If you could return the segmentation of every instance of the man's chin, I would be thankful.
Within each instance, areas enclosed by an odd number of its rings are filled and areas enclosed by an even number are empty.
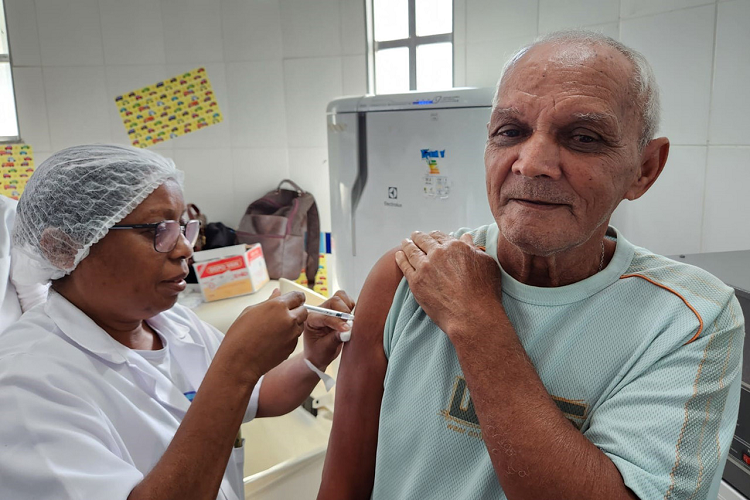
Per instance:
[[[520,251],[525,254],[543,257],[548,257],[576,245],[570,241],[569,234],[558,234],[558,231],[550,231],[549,228],[539,229],[532,227],[513,224],[509,226],[499,225],[501,237]]]

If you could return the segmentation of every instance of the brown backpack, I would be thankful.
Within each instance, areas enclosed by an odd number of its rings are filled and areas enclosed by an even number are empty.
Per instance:
[[[269,275],[271,279],[285,278],[295,280],[299,277],[300,271],[304,268],[310,288],[314,287],[315,279],[318,268],[320,227],[318,211],[314,197],[290,180],[284,179],[276,189],[268,193],[248,206],[237,231],[238,242],[248,244],[257,243],[261,244]],[[284,183],[290,184],[294,189],[281,189]],[[305,246],[305,230],[307,234],[307,241]]]

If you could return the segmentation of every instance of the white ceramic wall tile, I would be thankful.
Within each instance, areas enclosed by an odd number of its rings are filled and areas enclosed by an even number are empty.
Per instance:
[[[750,210],[747,203],[747,192],[750,185],[750,147],[718,147],[710,146],[708,156],[708,165],[706,183],[706,197],[702,240],[704,252],[743,250],[750,249],[750,233],[747,229],[750,218]]]
[[[24,142],[31,145],[36,150],[51,150],[51,144],[48,123],[47,107],[41,68],[37,67],[15,67],[13,71],[18,117],[21,137]]]
[[[54,153],[51,151],[41,151],[34,148],[33,152],[34,154],[34,162],[37,167],[52,155]]]
[[[109,65],[105,67],[107,90],[107,98],[106,109],[109,115],[110,133],[113,141],[122,144],[131,144],[127,131],[122,121],[115,99],[118,96],[143,87],[154,84],[167,78],[164,65],[137,65],[133,66]],[[167,142],[151,146],[152,149],[162,149],[170,147]]]
[[[711,144],[735,144],[750,145],[750,123],[748,119],[750,112],[750,102],[747,98],[747,83],[750,79],[750,60],[747,50],[750,45],[750,1],[743,0],[718,4],[718,10],[713,87],[712,98],[711,121],[709,135]]]
[[[713,0],[621,0],[620,5],[620,13],[623,18],[642,16],[693,7],[701,5],[714,4]]]
[[[338,0],[317,0],[313,2],[306,0],[280,0],[282,33],[283,37],[283,53],[285,58],[337,56],[342,53],[341,41],[340,12]]]
[[[177,65],[166,65],[167,78],[198,67],[204,67],[212,86],[220,110],[223,116],[222,122],[167,141],[173,149],[214,148],[230,148],[230,131],[233,112],[229,103],[225,63],[204,63],[195,61]]]
[[[27,0],[4,0],[12,62],[14,66],[41,66],[41,52],[39,42],[39,35],[37,25],[35,2]]]
[[[129,0],[125,3],[121,0],[99,0],[105,63],[109,65],[128,64],[162,64],[166,63],[164,45],[164,39],[161,8],[159,3],[152,0]]]
[[[64,66],[99,65],[104,63],[101,23],[98,0],[68,0],[64,2],[57,0],[35,0],[36,9],[42,59],[42,64],[46,66]]]
[[[340,8],[341,18],[341,36],[342,54],[347,55],[365,55],[367,46],[365,24],[365,10],[364,1],[360,0],[341,0]]]
[[[354,56],[346,56],[342,57],[343,95],[363,95],[367,92],[366,85],[367,87],[366,76],[367,72],[366,65],[366,59],[365,55],[356,55]]]
[[[248,205],[268,192],[276,188],[282,179],[289,178],[288,157],[286,148],[274,149],[256,149],[232,148],[232,162],[234,185],[234,205],[232,211],[232,217],[222,222],[233,227],[237,227]]]
[[[704,183],[707,148],[703,146],[672,146],[666,166],[660,177],[646,194],[633,202],[623,201],[613,216],[611,224],[619,229],[630,242],[663,255],[700,252]]]
[[[222,0],[221,4],[222,16],[223,43],[225,60],[234,62],[269,59],[282,59],[282,39],[279,0]]]
[[[194,203],[206,214],[209,222],[220,221],[229,224],[237,218],[234,212],[234,183],[231,151],[227,148],[207,148],[188,150],[174,149],[174,160],[177,167],[185,173],[185,202]]]
[[[537,34],[538,12],[538,3],[534,1],[518,2],[510,0],[468,0],[467,4],[466,25],[466,38],[467,44],[491,41],[506,40],[520,37],[533,39]]]
[[[284,79],[281,59],[275,60],[234,63],[227,63],[228,97],[228,105],[232,111],[232,120],[230,130],[231,144],[233,148],[282,148],[286,146],[287,139],[286,130],[286,118],[284,96]]]
[[[289,177],[315,197],[320,217],[320,232],[331,232],[329,172],[328,161],[326,148],[289,148]]]
[[[161,0],[165,54],[167,63],[188,63],[198,61],[202,63],[217,62],[223,61],[222,25],[220,0]]]
[[[562,29],[619,22],[620,0],[567,0],[563,2],[556,0],[539,0],[539,33],[542,34]]]
[[[468,43],[466,47],[466,63],[465,85],[475,87],[495,87],[505,64],[520,48],[532,42],[535,37],[532,35],[499,41]]]
[[[454,44],[453,53],[453,65],[454,87],[463,87],[467,85],[466,70],[467,49],[465,44]]]
[[[703,145],[707,144],[714,29],[714,6],[710,5],[622,21],[620,32],[622,42],[643,53],[653,66],[657,81],[661,90],[662,118],[660,133],[669,137],[673,144],[688,145]]]
[[[342,95],[342,62],[340,57],[324,58],[294,59],[284,61],[284,78],[288,147],[327,148],[326,121],[326,107],[331,100]]]
[[[619,22],[615,22],[611,23],[607,23],[587,26],[584,26],[584,29],[593,31],[601,33],[614,39],[619,41]]]
[[[105,70],[103,66],[93,67],[43,67],[43,75],[48,113],[52,149],[56,151],[72,145],[111,142],[108,108],[114,105],[107,94]]]
[[[466,33],[467,25],[466,27],[467,19],[467,2],[472,0],[453,0],[453,38],[454,44],[465,44],[467,37]]]

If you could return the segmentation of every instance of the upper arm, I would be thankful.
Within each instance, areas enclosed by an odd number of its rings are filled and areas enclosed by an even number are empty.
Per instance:
[[[399,249],[393,249],[385,254],[372,269],[364,285],[355,310],[356,319],[353,325],[351,339],[344,347],[339,368],[333,426],[326,458],[319,498],[369,498],[374,478],[379,416],[387,363],[383,345],[383,331],[395,292],[403,276],[395,261],[394,254]]]

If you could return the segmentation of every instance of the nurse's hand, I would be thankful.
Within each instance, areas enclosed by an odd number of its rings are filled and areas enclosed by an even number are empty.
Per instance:
[[[342,342],[340,336],[342,332],[348,332],[351,328],[350,324],[341,319],[313,312],[310,312],[307,319],[303,336],[304,344],[304,356],[318,369],[323,370],[337,357],[341,350]],[[356,304],[344,291],[340,290],[334,296],[323,303],[320,307],[350,313]]]
[[[239,357],[242,364],[242,371],[254,376],[255,380],[288,358],[297,345],[297,339],[303,330],[308,314],[304,307],[305,295],[300,292],[291,292],[281,296],[279,290],[275,290],[267,301],[244,309],[229,329],[223,343],[229,343]]]

